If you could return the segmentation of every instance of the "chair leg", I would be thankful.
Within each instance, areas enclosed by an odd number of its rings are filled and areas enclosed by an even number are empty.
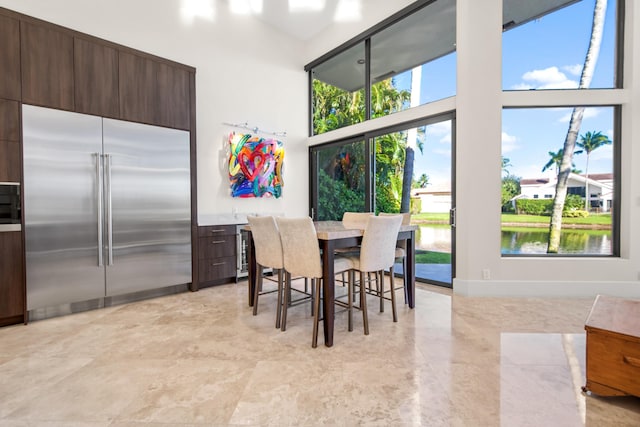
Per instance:
[[[383,313],[384,311],[384,272],[385,271],[381,270],[380,271],[376,273],[376,277],[380,277],[379,288],[379,294],[380,312]]]
[[[390,281],[391,299],[393,322],[397,322],[397,314],[395,296],[394,274],[394,271],[393,264],[390,268]]]
[[[317,347],[318,335],[319,324],[320,302],[320,289],[321,279],[317,278],[312,279],[312,287],[315,281],[315,291],[316,297],[314,301],[314,320],[312,340],[312,347],[315,348]]]
[[[406,256],[402,258],[403,272],[403,280],[404,294],[405,304],[408,304],[408,300],[407,291],[408,287],[407,272],[407,258]]]
[[[284,287],[283,280],[283,270],[278,268],[278,279],[277,302],[276,323],[275,328],[281,328],[282,307],[283,285]]]
[[[286,331],[287,310],[289,302],[288,299],[290,294],[291,284],[291,275],[289,272],[285,272],[285,288],[283,294],[282,313],[282,317],[281,330]]]
[[[254,294],[253,315],[256,316],[258,312],[258,300],[259,294],[263,284],[263,267],[262,265],[258,265],[257,272],[257,279]]]
[[[353,329],[353,289],[355,280],[354,277],[355,275],[352,269],[348,273],[348,309],[347,307],[348,313],[348,330],[350,333]]]
[[[363,313],[363,317],[364,331],[365,335],[369,335],[368,318],[366,300],[365,279],[365,275],[362,271],[360,274],[360,307]]]

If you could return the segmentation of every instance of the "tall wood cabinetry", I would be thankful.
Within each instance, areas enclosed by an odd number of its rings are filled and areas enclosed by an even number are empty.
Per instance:
[[[191,168],[192,280],[191,289],[196,291],[198,280],[198,255],[195,129],[195,69],[190,67],[12,11],[0,7],[0,181],[22,182],[21,111],[22,103],[190,131],[191,137]],[[26,321],[24,246],[24,232],[0,232],[0,325]]]

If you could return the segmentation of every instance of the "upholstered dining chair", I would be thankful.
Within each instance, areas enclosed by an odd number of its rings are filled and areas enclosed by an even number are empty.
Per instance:
[[[402,215],[394,215],[392,216],[378,216],[369,218],[363,235],[360,254],[358,257],[348,257],[353,264],[354,270],[360,271],[360,304],[363,311],[365,334],[369,334],[366,302],[365,279],[365,273],[377,273],[389,268],[390,270],[390,289],[394,289],[394,282],[393,267],[395,262],[396,246],[399,231],[402,221]],[[395,292],[391,292],[391,301],[392,305],[393,321],[397,323],[397,313],[395,301]],[[384,292],[384,277],[381,273],[380,290],[379,294],[382,299]]]
[[[396,251],[395,253],[396,261],[400,261],[402,265],[403,271],[403,283],[405,303],[406,305],[408,303],[407,296],[407,288],[408,284],[406,270],[407,272],[407,267],[406,250],[407,240],[397,241]],[[403,219],[401,225],[409,225],[411,220],[411,213],[402,213],[398,214],[390,213],[385,213],[381,212],[378,214],[383,216],[388,215],[402,215]],[[383,303],[383,299],[381,299],[381,312],[384,311]]]
[[[262,291],[264,272],[264,268],[271,268],[277,272],[277,299],[276,328],[280,328],[281,318],[281,307],[283,287],[283,252],[280,237],[275,218],[271,216],[248,216],[247,219],[250,226],[254,244],[257,269],[253,308],[253,316],[257,315],[258,311],[258,299],[260,294],[267,293]]]
[[[360,229],[364,229],[367,223],[368,218],[375,215],[373,212],[350,212],[348,211],[343,213],[342,223],[345,228],[354,229],[352,228]],[[355,256],[359,255],[360,247],[355,245],[354,247],[338,248],[335,251],[336,254],[344,256],[350,255]],[[344,273],[342,273],[340,281],[344,284],[346,284],[347,280]]]
[[[282,313],[281,329],[285,331],[286,327],[289,290],[291,286],[291,275],[298,276],[312,279],[312,285],[314,289],[315,298],[312,298],[314,304],[313,313],[314,319],[312,339],[312,347],[317,347],[318,330],[320,315],[320,306],[321,284],[323,272],[319,246],[315,227],[311,218],[291,218],[277,217],[276,221],[279,230],[283,253],[283,263],[285,271],[285,288],[281,305]],[[349,270],[352,266],[351,262],[345,258],[336,257],[334,264],[334,270],[336,274]]]

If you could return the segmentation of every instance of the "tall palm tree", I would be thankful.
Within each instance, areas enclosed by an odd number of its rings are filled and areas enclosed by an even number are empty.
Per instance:
[[[580,106],[573,109],[563,149],[563,155],[559,170],[550,224],[550,229],[547,253],[557,253],[559,249],[563,210],[567,192],[568,178],[572,168],[572,159],[585,108]],[[599,54],[604,25],[607,0],[595,0],[593,20],[590,40],[578,88],[588,88],[591,82]]]
[[[542,173],[548,169],[555,167],[556,172],[556,176],[558,176],[560,168],[561,163],[564,155],[564,149],[561,148],[556,152],[549,151],[548,153],[551,158],[545,165],[542,169]],[[574,154],[581,154],[583,150],[574,151]],[[575,172],[575,164],[572,163],[572,172]]]
[[[612,144],[612,141],[605,135],[600,132],[587,132],[581,136],[580,141],[575,144],[581,148],[582,148],[582,152],[585,152],[587,156],[585,171],[586,178],[585,187],[585,210],[588,211],[589,207],[589,199],[590,195],[589,190],[589,176],[588,172],[589,168],[589,161],[591,152],[603,146]]]

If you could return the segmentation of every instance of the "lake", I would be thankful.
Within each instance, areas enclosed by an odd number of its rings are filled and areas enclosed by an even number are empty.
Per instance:
[[[612,255],[612,235],[611,230],[562,229],[559,254]],[[548,232],[547,228],[503,227],[501,235],[501,253],[507,255],[522,254],[533,255],[547,253]],[[420,224],[416,238],[416,249],[443,252],[451,252],[451,237],[450,226],[443,224]]]

